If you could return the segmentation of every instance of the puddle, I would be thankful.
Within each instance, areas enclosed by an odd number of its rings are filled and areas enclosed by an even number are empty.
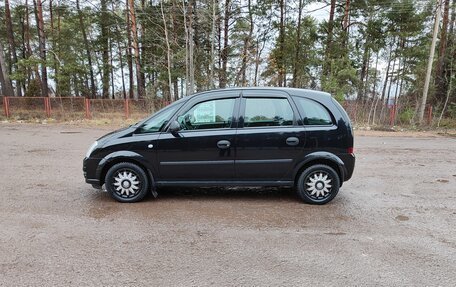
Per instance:
[[[338,236],[342,235],[346,235],[346,233],[344,232],[328,232],[323,234],[330,235],[334,235]]]
[[[398,215],[395,219],[399,221],[408,221],[409,219],[409,217],[402,215]]]
[[[26,152],[33,153],[37,153],[52,152],[56,150],[54,149],[31,149],[33,150],[29,150]]]

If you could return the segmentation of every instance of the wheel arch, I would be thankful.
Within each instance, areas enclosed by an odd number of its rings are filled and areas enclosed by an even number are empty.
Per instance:
[[[343,162],[340,158],[333,154],[329,152],[316,152],[307,155],[296,167],[293,177],[295,184],[296,184],[300,175],[304,170],[313,165],[319,164],[323,164],[328,166],[334,169],[339,176],[340,186],[343,184],[346,172],[345,171],[345,167]]]
[[[141,155],[137,153],[129,151],[119,151],[110,154],[104,157],[100,162],[97,168],[96,173],[97,177],[100,181],[100,187],[105,183],[105,177],[109,169],[117,163],[126,162],[138,165],[142,169],[143,169],[147,176],[150,184],[150,187],[154,192],[155,188],[155,181],[151,170],[148,166],[146,159]]]

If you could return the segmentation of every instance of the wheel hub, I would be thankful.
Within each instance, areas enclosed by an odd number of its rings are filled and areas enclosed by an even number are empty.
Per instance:
[[[128,180],[124,180],[122,183],[122,187],[126,189],[130,187],[131,185],[131,184]]]

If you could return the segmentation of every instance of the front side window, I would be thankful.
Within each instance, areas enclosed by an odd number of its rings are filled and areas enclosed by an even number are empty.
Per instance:
[[[202,102],[197,104],[192,107],[182,115],[177,118],[182,130],[196,130],[207,129],[230,128],[231,126],[235,102],[236,98],[231,98],[229,99],[219,99]]]
[[[167,107],[166,107],[153,116],[148,120],[138,129],[138,133],[150,133],[159,132],[164,125],[168,122],[170,118],[179,108],[182,104],[182,102],[176,102],[171,105]]]
[[[294,100],[297,105],[299,111],[303,117],[304,125],[332,125],[333,123],[331,116],[325,107],[315,101],[309,99],[298,97],[294,97]]]
[[[244,127],[256,127],[279,126],[292,126],[294,116],[293,111],[287,99],[283,98],[246,98],[244,122]]]

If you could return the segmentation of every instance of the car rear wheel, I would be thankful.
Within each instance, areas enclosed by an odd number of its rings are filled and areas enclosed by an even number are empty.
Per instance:
[[[321,205],[330,202],[338,193],[340,185],[340,180],[338,175],[334,169],[326,165],[318,164],[309,167],[302,172],[297,183],[297,192],[300,198],[305,202],[311,204],[316,204]]]
[[[142,168],[135,164],[127,162],[122,162],[112,166],[108,171],[105,178],[106,188],[111,197],[120,202],[136,202],[142,200],[148,192],[149,184],[147,176],[145,172]]]

